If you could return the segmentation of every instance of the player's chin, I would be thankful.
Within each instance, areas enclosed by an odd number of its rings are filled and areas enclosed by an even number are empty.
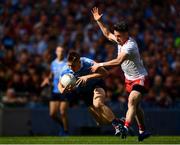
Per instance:
[[[122,42],[119,38],[117,41],[120,45]]]

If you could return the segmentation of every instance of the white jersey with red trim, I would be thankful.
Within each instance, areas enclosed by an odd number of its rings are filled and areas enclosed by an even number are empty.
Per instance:
[[[147,76],[147,72],[144,66],[143,67],[143,63],[141,59],[140,58],[139,50],[136,42],[133,38],[129,37],[129,39],[124,43],[126,44],[120,45],[118,43],[118,54],[122,52],[124,52],[128,54],[128,56],[123,62],[121,65],[121,67],[124,73],[127,80],[134,80]]]

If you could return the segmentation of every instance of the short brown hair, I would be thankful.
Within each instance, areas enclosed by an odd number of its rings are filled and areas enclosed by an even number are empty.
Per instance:
[[[67,57],[67,61],[73,63],[74,63],[80,60],[80,56],[77,52],[73,51],[69,52],[69,53]]]
[[[122,21],[120,22],[115,24],[114,26],[114,30],[115,30],[119,32],[128,32],[129,28],[128,30],[128,25],[126,21]]]

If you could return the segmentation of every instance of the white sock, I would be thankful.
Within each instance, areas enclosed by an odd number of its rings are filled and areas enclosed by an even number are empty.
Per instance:
[[[128,133],[128,129],[129,130],[127,126],[124,126],[124,127],[127,131]]]
[[[140,130],[139,129],[139,134],[141,134],[145,131]]]

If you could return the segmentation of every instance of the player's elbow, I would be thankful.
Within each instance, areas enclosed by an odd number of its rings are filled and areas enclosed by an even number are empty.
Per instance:
[[[123,62],[120,60],[119,60],[117,61],[117,65],[119,65]]]
[[[116,58],[116,61],[117,65],[121,65],[123,62],[128,56],[129,55],[123,52]]]
[[[121,57],[120,57],[116,59],[116,65],[121,65],[122,61]]]

